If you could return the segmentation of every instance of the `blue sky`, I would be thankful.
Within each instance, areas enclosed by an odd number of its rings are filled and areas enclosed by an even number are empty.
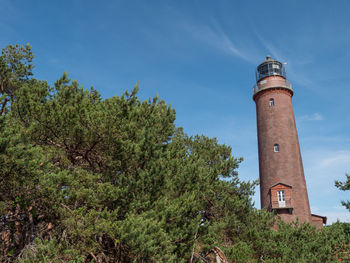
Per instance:
[[[287,62],[287,77],[292,82],[295,93],[293,101],[312,213],[328,216],[329,223],[339,220],[350,223],[350,213],[339,204],[342,199],[350,199],[350,193],[340,191],[334,187],[334,179],[345,179],[344,172],[350,172],[350,117],[349,113],[350,85],[350,2],[345,0],[331,1],[268,1],[191,0],[105,1],[76,0],[38,1],[0,0],[0,46],[30,43],[35,53],[35,77],[52,83],[67,70],[72,79],[76,79],[85,87],[93,86],[100,91],[104,98],[121,94],[126,89],[131,89],[138,79],[140,83],[139,97],[146,99],[157,94],[177,110],[177,125],[182,126],[188,134],[204,134],[232,147],[234,156],[245,158],[238,171],[243,180],[254,180],[258,178],[258,162],[255,105],[252,99],[252,87],[255,81],[254,70],[267,54],[283,62]],[[256,206],[260,207],[258,188],[254,199]]]

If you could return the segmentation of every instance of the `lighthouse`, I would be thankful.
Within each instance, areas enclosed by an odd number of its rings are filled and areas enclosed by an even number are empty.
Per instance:
[[[256,68],[256,84],[253,89],[253,99],[256,104],[257,128],[259,163],[259,168],[261,207],[273,212],[287,222],[295,221],[298,217],[299,222],[303,222],[310,223],[318,227],[322,227],[326,222],[326,217],[311,214],[302,160],[292,102],[292,98],[294,93],[291,83],[287,80],[286,75],[285,65],[267,55],[266,59]]]

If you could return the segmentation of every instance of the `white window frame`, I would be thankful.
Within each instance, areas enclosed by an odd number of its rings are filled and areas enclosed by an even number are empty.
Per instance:
[[[275,105],[274,100],[273,98],[270,98],[269,103],[270,108],[271,107]]]
[[[286,190],[280,190],[276,192],[278,193],[277,194],[279,207],[286,207],[285,191]]]
[[[274,151],[275,152],[279,152],[280,150],[279,144],[274,144],[274,149],[273,147]]]

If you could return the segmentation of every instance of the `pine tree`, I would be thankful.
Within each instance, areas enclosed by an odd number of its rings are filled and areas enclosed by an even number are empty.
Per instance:
[[[347,180],[343,182],[339,181],[335,181],[335,186],[339,189],[343,191],[345,191],[350,190],[350,177],[347,173],[346,176]],[[350,202],[348,199],[347,201],[343,201],[341,202],[343,206],[345,206],[350,212]]]
[[[31,46],[28,44],[24,46],[15,45],[15,46],[10,45],[3,49],[0,58],[0,95],[1,93],[0,102],[0,116],[6,112],[6,108],[9,102],[12,102],[16,91],[27,81],[29,80],[29,77],[33,75],[32,72],[33,67],[32,60],[34,56],[31,50]]]
[[[244,182],[239,179],[237,170],[242,158],[232,157],[232,148],[218,143],[217,139],[204,136],[190,136],[174,123],[176,115],[175,110],[157,97],[142,102],[137,96],[138,84],[129,92],[103,100],[95,89],[86,90],[76,81],[71,81],[66,73],[51,86],[45,81],[30,78],[33,58],[30,47],[4,48],[10,51],[1,57],[2,111],[0,118],[0,237],[1,261],[14,262],[186,262],[204,257],[215,247],[219,247],[231,262],[331,262],[337,257],[346,258],[341,254],[349,243],[348,226],[336,224],[319,231],[309,225],[289,225],[281,222],[278,232],[271,229],[277,219],[270,212],[255,210],[251,198],[257,182]]]

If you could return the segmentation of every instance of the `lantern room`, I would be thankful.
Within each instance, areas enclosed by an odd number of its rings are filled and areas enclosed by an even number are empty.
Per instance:
[[[264,78],[270,76],[280,76],[286,79],[286,71],[284,65],[280,62],[276,60],[271,59],[271,57],[269,56],[267,56],[265,61],[260,64],[257,68],[256,73],[256,81],[258,82]]]

